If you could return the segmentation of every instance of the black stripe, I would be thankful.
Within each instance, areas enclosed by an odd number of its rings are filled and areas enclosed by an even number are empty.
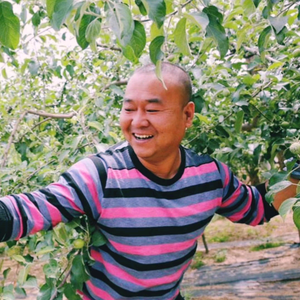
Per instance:
[[[73,179],[70,174],[69,174],[65,172],[61,176],[65,179],[69,186],[73,188],[78,196],[82,204],[85,214],[92,220],[94,219],[92,210],[88,202],[88,201],[78,185],[77,184]]]
[[[231,185],[230,185],[227,193],[223,199],[227,199],[228,198],[234,193],[236,189],[234,185],[235,180],[234,177],[233,173],[231,173],[231,177],[230,179]]]
[[[253,201],[252,201],[250,209],[242,219],[237,222],[238,223],[249,224],[253,219],[254,214],[255,212],[258,208],[257,202],[255,200],[252,189],[250,188],[252,196]]]
[[[32,194],[28,193],[24,193],[24,195],[26,195],[31,202],[39,209],[39,206]]]
[[[107,179],[107,173],[101,158],[98,156],[90,156],[89,158],[92,160],[96,167],[101,184],[103,193],[104,193]]]
[[[19,200],[18,196],[14,195],[12,195],[16,202],[21,215],[21,220],[23,228],[23,232],[21,233],[21,237],[22,237],[26,236],[27,232],[27,223],[28,219],[27,214],[24,209],[22,204],[21,200]]]
[[[105,194],[106,198],[134,198],[145,197],[170,200],[173,200],[185,197],[187,197],[206,192],[218,189],[218,188],[222,188],[221,180],[216,180],[208,182],[201,184],[199,184],[180,189],[181,190],[169,191],[164,192],[148,188],[107,188]]]
[[[180,258],[175,260],[161,263],[143,264],[129,259],[116,253],[109,249],[106,244],[102,246],[101,245],[100,249],[109,254],[116,262],[125,267],[128,268],[138,271],[149,271],[166,269],[175,267],[180,265],[184,263],[188,260],[192,258],[196,251],[197,247],[197,245],[190,251],[187,254]]]
[[[109,279],[104,273],[91,267],[90,268],[90,273],[93,277],[97,278],[106,284],[110,287],[116,292],[120,295],[127,298],[140,297],[157,297],[165,295],[174,289],[179,285],[180,281],[179,279],[174,286],[168,289],[163,290],[153,291],[145,290],[137,292],[133,292],[120,287],[111,281]]]
[[[0,218],[2,226],[1,225],[0,236],[0,240],[1,242],[6,241],[11,238],[13,226],[13,218],[7,207],[6,207],[4,203],[0,202]]]
[[[57,208],[64,217],[69,221],[73,219],[73,217],[65,208],[57,199],[55,195],[52,193],[46,188],[39,190],[42,194],[44,194],[48,202]]]
[[[242,186],[244,189],[243,195],[240,200],[233,205],[226,207],[218,209],[217,213],[220,214],[224,214],[232,212],[238,208],[248,197],[248,195],[247,190],[245,186]]]
[[[189,233],[193,232],[201,228],[210,222],[213,216],[213,214],[207,218],[198,222],[182,226],[171,226],[149,227],[141,227],[137,228],[125,227],[108,227],[102,224],[98,224],[100,228],[110,234],[115,236],[130,237],[143,237],[150,236],[173,235],[177,235]]]

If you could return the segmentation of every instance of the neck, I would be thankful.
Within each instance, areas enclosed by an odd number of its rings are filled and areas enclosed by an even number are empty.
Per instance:
[[[149,161],[145,159],[139,158],[140,162],[150,171],[157,176],[164,179],[170,179],[174,177],[177,173],[181,164],[181,156],[180,149],[178,149],[178,153],[173,156],[169,156],[166,158],[160,161]]]

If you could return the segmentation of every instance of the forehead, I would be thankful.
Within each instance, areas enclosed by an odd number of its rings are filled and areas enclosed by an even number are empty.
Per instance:
[[[130,100],[141,99],[145,99],[153,101],[151,102],[156,102],[161,101],[166,98],[173,97],[177,94],[177,95],[181,94],[182,87],[179,81],[173,78],[172,74],[165,74],[163,75],[165,85],[159,80],[154,72],[148,72],[146,73],[137,73],[133,75],[130,79],[128,83],[125,91],[125,95],[124,99]]]

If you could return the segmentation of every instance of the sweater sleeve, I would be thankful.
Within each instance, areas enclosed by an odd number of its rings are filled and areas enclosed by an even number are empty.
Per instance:
[[[7,196],[0,198],[0,240],[4,241],[8,240],[17,239],[44,230],[50,229],[60,222],[68,222],[77,217],[83,214],[87,214],[90,218],[97,219],[101,212],[101,205],[100,201],[103,197],[103,192],[98,171],[94,163],[90,158],[86,158],[75,164],[66,172],[62,174],[57,182],[51,184],[45,188],[33,192]]]
[[[236,178],[226,164],[216,161],[220,174],[223,185],[223,196],[221,205],[217,211],[217,213],[226,217],[232,221],[238,223],[243,223],[255,226],[264,223],[277,214],[276,210],[266,202],[265,198],[266,190],[261,184],[257,187],[244,184]]]

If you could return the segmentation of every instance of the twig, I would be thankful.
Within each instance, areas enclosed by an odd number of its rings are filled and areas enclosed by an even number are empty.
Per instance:
[[[192,2],[194,0],[188,0],[188,1],[184,3],[181,5],[181,9],[183,8]],[[180,10],[177,10],[167,15],[166,18],[170,17],[177,14],[179,11]],[[152,20],[150,19],[146,19],[142,20],[138,20],[141,22],[148,22]]]
[[[97,42],[97,46],[103,48],[112,50],[120,52],[122,52],[122,49],[117,47],[104,45],[102,44],[98,44]]]
[[[16,122],[14,126],[13,130],[9,138],[8,143],[4,152],[2,159],[1,168],[5,167],[9,151],[13,142],[14,137],[17,131],[19,125],[22,120],[26,115],[28,113],[26,110],[25,113],[24,111]]]
[[[76,112],[74,112],[66,114],[58,114],[48,113],[43,111],[27,110],[25,111],[24,111],[16,122],[14,126],[13,130],[9,138],[8,143],[5,149],[4,153],[2,157],[2,162],[0,166],[1,168],[5,167],[7,160],[9,151],[13,142],[14,136],[15,136],[20,123],[24,117],[28,114],[32,114],[42,116],[42,117],[58,119],[71,118],[76,115]]]
[[[29,110],[28,109],[27,113],[37,115],[44,117],[54,118],[55,119],[60,119],[71,118],[76,115],[76,112],[72,112],[67,114],[62,114],[48,113],[43,111]]]
[[[125,85],[128,83],[128,80],[120,80],[118,81],[113,81],[108,84],[104,86],[102,90],[106,90],[107,89],[111,86],[114,85],[118,86]]]
[[[50,118],[52,117],[49,117],[37,123],[32,127],[29,129],[32,130],[42,124],[52,119]],[[24,133],[18,140],[17,142],[20,142],[27,133]]]
[[[249,52],[255,55],[259,55],[259,51],[256,49],[245,46],[244,45],[244,49]],[[280,60],[277,60],[268,55],[266,55],[265,58],[274,63],[274,62],[278,62]]]

